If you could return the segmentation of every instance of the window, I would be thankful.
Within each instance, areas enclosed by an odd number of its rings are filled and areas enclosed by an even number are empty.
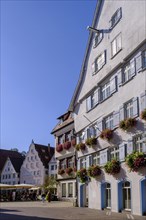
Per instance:
[[[93,126],[87,129],[87,138],[95,137],[96,135],[96,125],[93,125]]]
[[[112,114],[108,116],[104,119],[104,126],[106,130],[106,128],[113,129],[113,114]]]
[[[28,156],[27,160],[30,161]]]
[[[123,81],[126,82],[130,80],[135,74],[135,60],[131,61],[133,62],[130,62],[124,67],[123,72]]]
[[[96,105],[97,103],[98,105],[98,89],[96,89],[86,100],[86,105],[87,111],[88,111],[95,107]]]
[[[73,158],[68,158],[68,167],[74,167],[74,160],[73,159],[75,158],[71,157]]]
[[[36,162],[36,167],[40,168],[39,167],[39,162]]]
[[[62,136],[59,136],[58,139],[58,144],[62,144]]]
[[[102,100],[104,100],[110,96],[110,82],[109,82],[105,84],[103,84],[105,85],[101,87],[101,92]]]
[[[12,178],[11,177],[11,174],[8,174],[8,179]]]
[[[54,170],[54,165],[51,165],[51,170]]]
[[[143,62],[143,68],[146,68],[146,50],[144,51],[143,52],[142,56]]]
[[[127,181],[122,184],[123,196],[123,203],[124,209],[129,211],[130,209],[131,211],[131,189],[130,182]]]
[[[98,33],[100,34],[96,33],[94,39],[94,47],[93,45],[94,48],[97,47],[98,44],[102,41],[103,37],[103,32]]]
[[[73,183],[68,183],[68,197],[73,197]]]
[[[69,141],[70,139],[70,132],[69,132],[65,134],[65,141]]]
[[[80,159],[80,168],[86,168],[86,157],[84,157]]]
[[[33,169],[34,168],[34,164],[32,162],[31,164],[31,168]]]
[[[142,135],[140,135],[134,138],[134,147],[136,151],[143,152],[143,144]]]
[[[33,161],[33,156],[31,156],[31,161]]]
[[[110,183],[106,183],[105,189],[106,193],[106,206],[107,208],[111,208],[111,184]]]
[[[117,158],[115,159],[119,160],[119,146],[117,146],[110,149],[110,155],[111,159],[110,157],[111,161],[113,158]]]
[[[116,55],[122,48],[121,38],[121,34],[120,34],[112,41],[111,46],[112,57]]]
[[[96,152],[98,153],[94,153],[92,156],[92,159],[93,165],[99,165],[100,163],[100,152]]]
[[[105,64],[105,52],[103,52],[103,53],[99,55],[95,61],[95,72],[99,71]]]
[[[15,178],[15,173],[13,173],[13,178]]]
[[[66,197],[66,183],[62,183],[62,197]]]
[[[111,18],[110,22],[111,24],[111,28],[110,26],[111,30],[120,20],[122,16],[122,8],[119,8],[114,14]]]
[[[40,174],[41,176],[41,173],[39,169],[37,172],[38,177]]]
[[[129,118],[133,116],[133,101],[131,100],[125,104],[125,118]]]
[[[60,162],[60,168],[62,169],[66,169],[66,159],[62,160]]]
[[[10,167],[8,167],[8,171],[10,171]]]

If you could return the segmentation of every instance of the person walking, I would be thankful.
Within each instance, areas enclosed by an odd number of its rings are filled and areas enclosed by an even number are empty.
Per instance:
[[[45,201],[45,193],[42,193],[42,197],[41,195],[42,199],[43,204]]]

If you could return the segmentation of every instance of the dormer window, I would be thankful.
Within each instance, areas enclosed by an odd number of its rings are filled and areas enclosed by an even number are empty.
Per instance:
[[[117,9],[117,10],[111,18],[110,23],[110,28],[112,29],[120,20],[122,16],[122,8],[121,8]]]
[[[103,38],[103,32],[99,32],[101,33],[96,33],[94,39],[94,45],[93,46],[94,48],[97,47],[102,40]]]

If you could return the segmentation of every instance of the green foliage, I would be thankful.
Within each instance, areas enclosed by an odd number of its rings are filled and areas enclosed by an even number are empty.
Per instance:
[[[49,188],[50,192],[52,190],[53,192],[54,188],[56,188],[57,182],[55,178],[54,177],[50,177],[47,175],[44,180],[43,188],[48,190]]]
[[[107,128],[108,129],[105,129],[101,132],[100,137],[100,138],[105,139],[109,140],[108,141],[112,139],[113,135],[113,131],[112,130]]]
[[[81,168],[81,169],[77,171],[77,176],[80,180],[81,183],[85,183],[87,180],[87,170],[85,168]]]
[[[85,143],[90,147],[96,145],[97,143],[97,138],[95,137],[91,137],[93,138],[88,138]]]
[[[136,171],[141,167],[146,167],[146,155],[142,152],[134,152],[130,154],[126,157],[126,163],[127,165],[130,169],[130,171]]]
[[[141,113],[141,119],[142,119],[146,121],[146,109],[144,109]]]
[[[127,118],[127,119],[120,121],[119,127],[124,130],[128,130],[129,128],[134,127],[136,123],[136,119],[134,118]]]
[[[120,162],[115,159],[110,160],[112,161],[108,161],[104,167],[106,173],[114,175],[120,172],[120,167],[121,169],[120,164]]]
[[[97,165],[92,165],[94,166],[90,166],[88,169],[88,174],[90,177],[94,177],[94,178],[100,175],[101,173],[101,168]]]
[[[75,147],[77,151],[81,150],[85,150],[86,146],[85,143],[78,143],[80,144],[76,144]]]

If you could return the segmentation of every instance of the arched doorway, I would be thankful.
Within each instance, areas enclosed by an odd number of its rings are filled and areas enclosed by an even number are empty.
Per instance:
[[[142,215],[146,215],[146,178],[142,180],[141,183],[141,213]]]
[[[131,183],[128,181],[121,181],[123,182],[119,182],[118,185],[118,211],[121,212],[122,210],[131,211]]]

